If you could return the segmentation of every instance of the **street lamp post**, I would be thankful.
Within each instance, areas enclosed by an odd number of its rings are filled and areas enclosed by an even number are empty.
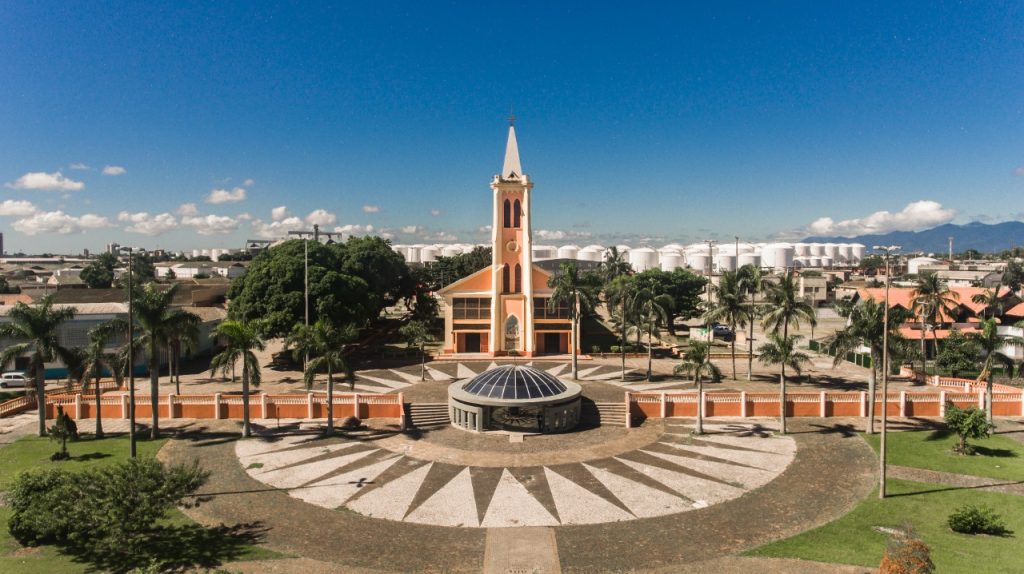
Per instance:
[[[882,398],[880,446],[879,452],[880,458],[879,498],[883,500],[886,496],[886,481],[887,409],[888,403],[887,386],[889,371],[889,363],[888,359],[889,349],[888,345],[889,325],[890,256],[899,250],[900,246],[874,246],[874,250],[884,252],[886,270],[883,321]]]
[[[127,363],[129,382],[129,428],[130,458],[136,458],[137,452],[136,415],[134,369],[134,323],[133,302],[134,298],[133,283],[133,249],[129,247],[124,247],[120,249],[128,252],[128,301],[129,309],[128,332],[128,359]]]

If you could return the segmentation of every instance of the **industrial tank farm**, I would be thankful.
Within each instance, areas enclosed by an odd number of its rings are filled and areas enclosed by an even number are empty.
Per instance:
[[[798,268],[840,268],[857,266],[866,254],[866,246],[861,244],[817,243],[725,243],[713,245],[710,250],[705,242],[686,245],[672,243],[659,248],[618,245],[617,250],[638,272],[656,268],[668,271],[680,268],[689,268],[698,273],[706,273],[709,268],[715,273],[735,270],[747,264],[775,270]],[[533,260],[565,259],[592,262],[601,262],[609,251],[601,245],[591,245],[581,248],[575,245],[550,246],[532,245]],[[468,244],[418,244],[414,245],[394,245],[393,249],[412,263],[432,263],[440,256],[449,257],[470,251],[478,245]]]

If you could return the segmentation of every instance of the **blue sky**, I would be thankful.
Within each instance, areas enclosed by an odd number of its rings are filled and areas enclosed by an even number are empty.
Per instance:
[[[535,180],[534,225],[543,243],[660,243],[740,236],[751,241],[813,233],[916,229],[950,221],[1022,219],[1024,212],[1024,3],[816,3],[686,5],[682,3],[378,2],[316,7],[305,5],[35,1],[0,3],[0,219],[6,250],[78,252],[110,241],[170,249],[241,246],[243,240],[321,222],[323,228],[391,234],[396,242],[480,241],[491,210],[488,181],[501,167],[508,111],[514,105],[524,170]]]

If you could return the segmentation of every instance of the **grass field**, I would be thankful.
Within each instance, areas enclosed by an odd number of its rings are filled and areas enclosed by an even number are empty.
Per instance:
[[[954,454],[952,448],[957,439],[956,435],[945,431],[911,431],[907,432],[891,432],[887,434],[887,457],[890,464],[961,474],[973,475],[1008,480],[1024,480],[1024,445],[1007,438],[995,435],[985,439],[967,441],[975,448],[977,454],[969,456]],[[879,447],[879,435],[864,435],[865,440],[878,452]]]
[[[1024,536],[1024,497],[1019,496],[896,480],[890,480],[888,484],[889,498],[880,501],[875,492],[847,515],[822,527],[749,551],[748,555],[800,558],[810,560],[878,567],[887,544],[887,534],[876,531],[876,527],[898,528],[910,523],[930,548],[937,572],[945,574],[995,574],[1024,572],[1024,556],[1018,536]],[[965,504],[988,505],[1001,515],[1012,534],[1006,537],[974,536],[955,533],[948,528],[946,518],[956,508]]]
[[[232,560],[249,560],[281,557],[278,553],[245,542],[229,528],[211,529],[200,527],[179,511],[173,509],[162,524],[168,534],[161,539],[154,539],[152,546],[153,557],[159,559],[169,558],[181,562],[190,562],[200,566],[216,565],[220,557],[227,556]],[[88,438],[68,444],[68,448],[73,457],[70,461],[55,463],[48,459],[60,446],[55,442],[37,437],[27,437],[0,448],[0,491],[6,490],[20,473],[31,468],[44,468],[56,465],[75,471],[109,465],[127,458],[129,445],[126,436],[98,440]],[[7,526],[11,511],[0,505],[0,572],[7,574],[51,574],[78,573],[96,569],[74,556],[63,554],[60,549],[50,546],[35,548],[23,548],[10,536]],[[139,457],[153,457],[166,440],[138,442]]]

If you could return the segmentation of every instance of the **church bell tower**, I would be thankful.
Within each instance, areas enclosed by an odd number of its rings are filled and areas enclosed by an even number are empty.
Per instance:
[[[492,279],[491,340],[493,354],[516,354],[530,356],[534,354],[531,202],[532,181],[522,172],[513,117],[510,120],[504,163],[501,174],[494,177],[490,185],[493,193],[492,247],[493,251]]]

